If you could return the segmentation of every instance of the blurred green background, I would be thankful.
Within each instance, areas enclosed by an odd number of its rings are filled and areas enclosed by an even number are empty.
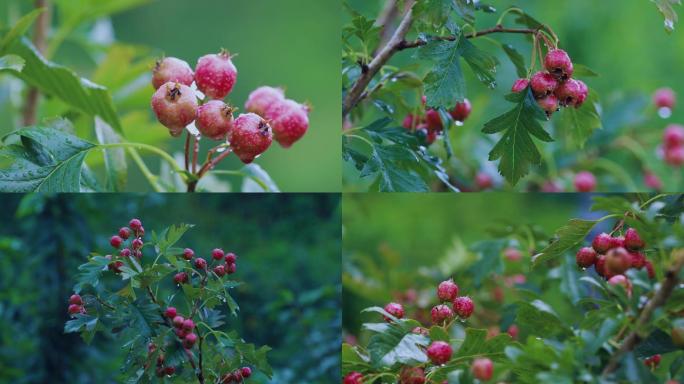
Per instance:
[[[561,1],[510,0],[484,2],[493,5],[498,12],[491,14],[476,12],[476,30],[494,27],[501,12],[512,6],[517,6],[538,20],[550,26],[560,38],[560,47],[567,51],[574,62],[584,64],[600,75],[582,79],[597,92],[603,107],[605,129],[594,133],[586,148],[609,144],[619,130],[622,134],[631,129],[653,161],[648,164],[665,180],[681,175],[681,169],[673,169],[656,160],[656,147],[660,144],[664,127],[670,123],[684,124],[684,77],[676,75],[678,68],[684,67],[684,25],[678,23],[673,34],[666,33],[662,16],[652,1],[586,0]],[[464,126],[450,130],[456,159],[451,162],[454,168],[464,167],[459,159],[477,160],[484,170],[501,182],[495,163],[487,161],[487,155],[493,144],[481,131],[484,123],[510,109],[511,105],[504,98],[517,76],[513,65],[496,43],[481,38],[472,40],[478,47],[496,55],[501,64],[497,68],[497,88],[490,90],[478,80],[467,66],[463,66],[467,87],[467,96],[473,105],[473,111]],[[660,119],[650,101],[651,94],[660,87],[670,87],[679,93],[679,103],[668,120]],[[642,167],[627,150],[607,151],[604,157],[624,167],[640,191],[648,191],[641,181]],[[529,68],[531,41],[519,35],[497,34],[488,36],[499,42],[511,44],[522,54]],[[373,19],[379,14],[385,0],[346,0],[350,7]],[[365,190],[368,182],[358,178],[358,173],[350,163],[345,162],[343,168],[346,191]],[[396,55],[389,63],[398,65],[421,64],[419,75],[427,73],[430,64],[413,59],[413,49]],[[557,156],[558,167],[564,166],[576,156],[582,159],[584,150],[572,149]],[[356,126],[362,126],[384,115],[378,109],[368,106],[369,111]],[[617,187],[608,181],[598,189],[604,191],[625,191],[625,186]],[[556,152],[564,149],[562,142],[538,146]],[[433,152],[446,158],[442,143],[430,147]],[[515,14],[509,14],[503,23],[507,26],[515,26]],[[351,18],[345,10],[342,24],[347,24]],[[684,8],[676,5],[674,10],[681,16]],[[566,190],[572,190],[571,184],[566,181]]]
[[[55,62],[71,67],[80,75],[107,85],[112,91],[117,109],[123,120],[127,140],[157,145],[170,152],[181,153],[184,139],[172,140],[164,127],[156,122],[148,104],[154,90],[147,81],[155,58],[165,55],[180,57],[194,67],[199,57],[208,53],[215,53],[224,48],[237,55],[234,60],[239,72],[237,83],[228,100],[242,110],[248,94],[262,84],[286,87],[287,97],[313,105],[308,133],[289,150],[284,150],[276,143],[257,161],[272,177],[281,190],[291,192],[322,192],[339,191],[341,187],[339,120],[341,97],[339,90],[340,4],[337,0],[294,0],[285,2],[268,0],[243,1],[235,0],[53,0],[58,6],[53,19],[52,39],[65,37],[51,58]],[[6,76],[0,76],[0,136],[20,127],[21,84]],[[3,0],[0,4],[0,28],[10,25],[31,8],[33,1]],[[134,164],[129,162],[130,179],[128,184],[131,191],[150,190]],[[49,102],[41,105],[40,117],[50,117],[62,112]],[[91,123],[76,121],[78,135],[92,137]],[[140,69],[146,78],[123,84],[122,79]],[[238,169],[243,165],[233,156],[220,169]],[[89,165],[96,166],[101,163],[101,156],[89,156]],[[149,163],[154,171],[158,168],[159,161],[155,159]],[[203,150],[209,149],[208,140],[203,140]],[[71,31],[63,26],[70,24],[75,26]],[[131,9],[127,4],[143,4]]]
[[[178,246],[194,248],[199,256],[217,247],[235,252],[240,258],[235,279],[246,282],[231,293],[241,307],[237,319],[228,315],[226,329],[236,329],[247,342],[273,347],[267,356],[275,371],[272,383],[328,383],[337,381],[340,369],[339,360],[341,311],[340,254],[340,198],[335,195],[203,195],[123,194],[77,195],[62,194],[58,195],[7,195],[3,197],[0,232],[0,320],[4,325],[0,329],[0,383],[115,383],[125,354],[120,348],[126,340],[117,340],[98,334],[90,347],[75,334],[63,334],[66,318],[65,303],[71,293],[78,267],[90,252],[109,249],[108,238],[132,217],[140,217],[149,234],[173,224],[190,223],[197,225],[185,234]],[[266,383],[266,378],[255,376],[249,382]]]

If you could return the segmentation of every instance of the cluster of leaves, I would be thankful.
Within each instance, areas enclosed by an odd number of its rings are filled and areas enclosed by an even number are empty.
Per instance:
[[[684,289],[678,285],[664,303],[653,312],[647,323],[638,325],[636,320],[667,278],[665,272],[677,263],[676,256],[683,247],[684,195],[660,196],[596,197],[592,210],[606,215],[596,220],[573,219],[551,236],[540,226],[509,222],[491,229],[491,234],[497,240],[484,240],[468,247],[457,242],[447,257],[411,275],[412,289],[395,294],[394,300],[404,303],[409,319],[393,324],[366,323],[361,334],[347,336],[348,344],[343,347],[343,374],[354,371],[362,372],[368,383],[394,383],[403,366],[424,366],[430,382],[472,383],[469,364],[473,357],[487,356],[494,361],[494,378],[500,381],[527,383],[550,382],[663,382],[669,379],[684,381],[684,347],[677,345],[670,336],[673,326],[684,309]],[[648,245],[646,251],[655,264],[656,279],[649,279],[645,270],[627,272],[634,288],[631,296],[620,286],[610,285],[592,269],[584,271],[576,266],[574,254],[596,229],[620,220],[641,232]],[[412,334],[413,327],[429,324],[429,308],[424,297],[434,295],[433,288],[421,291],[421,281],[431,287],[446,276],[452,276],[461,288],[473,293],[476,309],[467,326],[456,323],[448,331],[438,326],[431,327],[427,336]],[[367,261],[347,267],[344,289],[371,300],[387,300],[377,280],[369,278],[378,267]],[[435,340],[447,340],[452,346],[455,356],[444,366],[430,366],[424,348]],[[604,373],[606,367],[631,332],[637,332],[642,341],[620,358],[617,369]],[[645,366],[644,359],[657,354],[663,355],[661,365],[653,370]],[[522,251],[520,259],[507,259],[504,251],[512,247]],[[684,271],[678,270],[675,279],[684,280]],[[507,331],[511,337],[499,334]]]
[[[187,382],[197,379],[215,382],[225,374],[246,365],[252,366],[268,377],[273,374],[265,356],[270,347],[257,347],[244,341],[235,330],[225,332],[220,329],[225,323],[224,309],[236,317],[240,308],[228,291],[238,286],[240,282],[223,279],[210,270],[205,271],[201,283],[176,285],[171,289],[167,289],[171,272],[186,271],[193,273],[192,267],[182,258],[183,250],[175,245],[192,225],[183,224],[169,227],[158,233],[152,232],[152,240],[143,245],[144,255],[141,262],[137,262],[134,257],[126,258],[119,274],[115,274],[108,267],[112,259],[95,253],[90,256],[88,262],[79,267],[80,273],[73,291],[82,295],[87,304],[87,314],[77,314],[65,324],[64,332],[79,332],[85,342],[90,343],[98,332],[126,340],[125,348],[127,355],[122,371],[129,383],[147,383],[156,380],[156,362],[159,355],[163,353],[165,364],[176,367],[176,373],[170,380],[174,382]],[[183,348],[163,312],[168,305],[187,309],[187,313],[197,312],[196,322],[200,346],[191,350]],[[151,343],[157,346],[152,353],[147,346]]]
[[[155,191],[176,191],[185,187],[185,182],[193,181],[178,165],[179,161],[158,148],[157,144],[167,138],[167,133],[151,120],[147,108],[151,88],[148,82],[139,80],[149,78],[148,73],[155,63],[148,48],[117,43],[104,43],[97,47],[106,53],[92,59],[99,63],[90,80],[81,77],[71,69],[48,60],[76,28],[85,24],[94,28],[98,19],[148,3],[151,0],[134,0],[118,2],[102,2],[90,0],[74,1],[57,1],[54,6],[64,22],[56,27],[45,53],[41,53],[25,35],[36,20],[47,9],[37,9],[24,16],[8,30],[0,30],[0,73],[8,73],[22,80],[26,87],[34,87],[49,98],[46,103],[51,116],[63,116],[59,119],[42,121],[36,126],[22,128],[2,138],[3,144],[0,148],[0,191],[9,192],[47,191],[60,192],[101,191],[122,191],[126,189],[129,172],[127,158],[135,163]],[[244,179],[242,190],[247,191],[279,191],[277,187],[266,172],[256,164],[229,173]],[[158,176],[152,173],[140,155],[141,151],[159,156],[162,160]],[[204,190],[228,190],[230,185],[212,176],[200,184]],[[141,142],[129,142],[128,137],[134,137]],[[139,105],[145,105],[145,110],[140,110]],[[86,158],[91,153],[100,155]]]

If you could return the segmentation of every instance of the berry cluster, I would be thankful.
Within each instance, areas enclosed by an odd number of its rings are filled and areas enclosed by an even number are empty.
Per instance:
[[[110,244],[114,249],[119,249],[123,246],[118,255],[106,255],[105,257],[111,261],[108,265],[109,270],[117,274],[121,273],[121,269],[124,265],[123,259],[126,259],[132,256],[136,258],[139,262],[142,258],[142,250],[144,243],[142,239],[145,233],[144,227],[139,219],[134,218],[130,220],[128,227],[121,227],[117,235],[113,235],[110,239]]]
[[[665,162],[674,167],[680,167],[684,166],[684,126],[676,124],[672,124],[667,126],[664,133],[663,142],[663,153]]]
[[[237,255],[231,252],[225,254],[222,249],[216,248],[211,253],[212,264],[215,264],[211,270],[218,278],[235,273],[237,270]],[[205,258],[199,257],[195,257],[195,252],[189,248],[185,248],[182,255],[183,259],[189,262],[200,272],[207,272],[209,265]],[[190,277],[187,272],[182,271],[175,274],[173,279],[176,284],[186,284],[190,283]]]
[[[237,79],[237,70],[232,61],[232,56],[224,50],[217,54],[208,54],[199,58],[194,73],[186,61],[171,56],[158,61],[153,71],[152,84],[156,91],[152,97],[151,105],[160,123],[168,128],[171,135],[175,137],[179,136],[185,127],[194,122],[201,135],[220,141],[226,140],[230,143],[232,151],[245,163],[249,163],[269,148],[274,137],[285,149],[289,147],[306,133],[309,124],[308,117],[309,107],[284,98],[284,92],[280,89],[268,87],[260,87],[251,94],[246,106],[249,113],[241,114],[236,118],[232,115],[236,109],[223,101],[231,92]],[[191,87],[193,82],[201,94]]]
[[[86,310],[81,296],[77,294],[72,294],[69,299],[68,311],[69,315],[73,316],[77,314],[85,314]]]
[[[644,363],[648,368],[652,369],[656,369],[659,365],[661,360],[661,355],[659,354],[655,354],[657,355],[654,355],[644,359]]]
[[[675,93],[672,89],[668,88],[660,88],[654,93],[653,98],[653,102],[658,109],[659,115],[664,118],[670,117],[673,109],[676,103],[676,97]]]
[[[544,62],[545,71],[540,71],[536,73],[529,79],[519,79],[515,81],[512,87],[512,91],[516,93],[522,92],[530,86],[539,106],[544,110],[549,117],[561,107],[572,107],[579,108],[584,102],[588,95],[588,88],[584,82],[572,78],[573,70],[573,64],[569,56],[564,50],[558,49],[554,49],[549,51],[545,57]]]
[[[598,235],[593,239],[591,247],[585,247],[580,249],[576,255],[576,261],[578,266],[585,269],[594,266],[597,273],[606,279],[613,285],[623,285],[629,294],[631,291],[631,282],[623,275],[627,270],[631,268],[639,269],[646,268],[650,278],[655,278],[655,273],[652,263],[647,259],[643,252],[645,245],[638,232],[634,228],[630,228],[625,231],[624,236],[613,236],[607,233],[602,233]]]
[[[171,322],[174,328],[174,332],[185,349],[192,349],[196,342],[198,337],[193,331],[195,327],[194,321],[190,318],[185,318],[181,315],[178,314],[176,308],[172,307],[168,307],[165,311],[164,314]]]
[[[221,382],[222,384],[239,383],[243,382],[243,380],[250,377],[252,373],[251,368],[247,367],[242,367],[224,375]]]
[[[458,296],[459,290],[458,286],[450,279],[440,283],[437,288],[437,296],[441,303],[433,307],[431,311],[431,316],[432,322],[436,325],[443,325],[451,321],[457,316],[462,319],[467,319],[472,315],[474,308],[473,300],[466,296]],[[452,304],[452,308],[444,304],[446,302]]]
[[[443,131],[444,127],[443,122],[437,110],[426,107],[426,97],[422,95],[422,105],[425,110],[425,114],[410,114],[405,117],[402,124],[404,128],[412,132],[417,136],[421,143],[428,145],[432,144]],[[471,104],[468,99],[464,99],[462,102],[458,102],[449,112],[450,116],[458,123],[462,123],[467,119],[471,112],[472,108]]]
[[[155,373],[157,377],[171,376],[175,374],[176,368],[171,365],[166,365],[165,361],[165,357],[163,353],[160,353],[157,358],[156,367]],[[156,350],[156,345],[153,343],[148,343],[148,356],[152,355]]]

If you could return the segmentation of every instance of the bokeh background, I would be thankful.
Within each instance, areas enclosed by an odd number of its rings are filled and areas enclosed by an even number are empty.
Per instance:
[[[240,256],[236,280],[246,282],[231,293],[241,307],[238,317],[227,316],[226,329],[236,329],[247,342],[274,348],[267,356],[276,373],[270,383],[329,383],[337,381],[340,369],[339,360],[341,311],[340,254],[340,197],[333,195],[174,195],[150,194],[146,196],[130,194],[74,195],[3,195],[3,209],[0,213],[0,299],[0,373],[0,383],[119,383],[118,372],[125,356],[120,347],[126,340],[117,340],[98,334],[89,347],[75,334],[63,334],[66,315],[65,307],[80,266],[90,252],[110,249],[108,242],[111,234],[133,217],[140,217],[149,233],[180,223],[191,223],[197,225],[185,234],[178,246],[194,248],[199,255],[219,246]],[[254,376],[249,382],[260,383],[269,382],[265,377]]]
[[[676,75],[676,69],[684,67],[684,25],[678,23],[672,35],[665,32],[663,18],[652,1],[582,0],[564,1],[501,0],[493,2],[482,2],[493,5],[498,12],[491,14],[477,12],[475,27],[479,30],[492,27],[505,9],[515,5],[552,28],[560,38],[560,46],[569,53],[574,62],[586,65],[600,75],[581,79],[598,93],[602,105],[604,130],[595,132],[586,147],[608,146],[620,134],[628,133],[642,143],[650,162],[645,165],[635,161],[634,154],[622,149],[603,152],[601,156],[625,168],[626,175],[601,169],[609,177],[599,185],[599,191],[623,192],[648,191],[642,180],[642,167],[649,167],[664,180],[681,179],[682,170],[665,166],[656,154],[665,126],[670,123],[684,124],[684,77]],[[490,90],[476,78],[468,67],[463,65],[468,97],[474,109],[465,126],[450,130],[456,159],[451,164],[455,169],[482,164],[482,169],[499,183],[503,182],[496,170],[496,163],[488,162],[487,155],[493,144],[481,131],[484,123],[510,109],[511,104],[503,100],[517,77],[514,66],[498,46],[485,38],[472,40],[478,47],[496,55],[501,64],[497,68],[497,88]],[[669,119],[660,119],[650,101],[651,94],[660,87],[670,87],[679,93],[679,102]],[[529,68],[531,41],[518,35],[497,34],[489,37],[499,42],[508,43],[521,52]],[[373,19],[380,13],[384,0],[347,0],[350,7]],[[369,182],[358,178],[358,173],[351,164],[345,162],[343,168],[345,190],[352,191],[365,190]],[[417,72],[422,76],[428,71],[430,64],[413,58],[413,49],[395,55],[390,64],[421,66]],[[575,161],[575,155],[581,161],[585,151],[572,149],[557,156],[558,168]],[[384,115],[376,108],[369,106],[363,120],[353,126],[362,126]],[[564,150],[562,142],[538,146],[555,152]],[[438,142],[430,150],[446,159],[442,144]],[[509,14],[503,23],[507,26],[515,26],[515,14]],[[630,179],[634,185],[626,189],[624,181],[625,177]],[[347,24],[352,17],[345,11],[343,24]],[[684,8],[675,5],[674,10],[681,16]],[[566,191],[572,190],[571,182],[565,181]],[[554,138],[560,137],[560,133],[554,133]],[[665,189],[674,192],[679,189]]]
[[[339,120],[341,97],[339,90],[340,2],[335,0],[294,0],[285,2],[268,0],[243,1],[237,0],[128,0],[124,1],[78,0],[53,0],[58,6],[53,19],[52,46],[56,47],[51,57],[53,61],[71,67],[80,75],[112,88],[116,107],[122,118],[127,140],[156,145],[170,152],[181,153],[184,139],[172,139],[165,128],[155,120],[149,105],[153,90],[146,78],[140,79],[137,74],[148,76],[156,58],[166,55],[179,57],[194,67],[199,57],[208,53],[215,53],[224,48],[237,55],[233,60],[239,71],[236,85],[228,100],[242,110],[248,94],[262,84],[286,87],[287,97],[312,104],[309,132],[288,151],[275,144],[257,161],[271,176],[283,192],[339,192],[341,183]],[[0,136],[18,128],[21,114],[18,109],[23,101],[21,84],[10,77],[0,75]],[[34,1],[4,0],[0,4],[0,29],[9,26],[32,7]],[[134,164],[129,162],[130,179],[128,184],[131,191],[150,190]],[[92,129],[86,122],[76,121],[78,134],[82,137],[92,137]],[[43,103],[39,116],[51,117],[58,111],[53,103]],[[233,156],[219,167],[232,170],[243,165]],[[101,156],[89,156],[88,164],[97,167],[101,162]],[[155,171],[159,166],[159,160],[150,158],[150,167]],[[204,151],[209,147],[208,140],[203,140]],[[239,189],[239,182],[232,189]]]

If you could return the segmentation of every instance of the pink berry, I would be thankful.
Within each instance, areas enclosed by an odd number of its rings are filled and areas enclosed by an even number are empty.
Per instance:
[[[657,108],[664,108],[673,109],[675,105],[676,101],[676,96],[674,91],[670,88],[661,88],[656,90],[653,96],[653,101]]]
[[[245,108],[247,112],[251,112],[263,116],[269,108],[274,104],[285,100],[285,97],[283,89],[269,86],[262,86],[251,92],[245,104]]]
[[[264,119],[257,115],[252,113],[242,114],[235,120],[233,130],[230,139],[230,143],[233,150],[243,163],[251,163],[257,157],[268,149],[272,142],[273,137],[270,126]]]
[[[216,260],[220,260],[224,258],[224,251],[221,249],[220,249],[217,248],[212,250],[212,258]]]
[[[582,89],[578,81],[572,79],[568,79],[568,80],[560,84],[555,91],[555,95],[559,101],[561,106],[570,106],[568,107],[576,106],[581,97],[587,98],[582,92]]]
[[[134,231],[138,231],[141,227],[142,229],[142,224],[140,220],[136,218],[132,219],[131,219],[129,223],[129,227]]]
[[[233,264],[236,262],[237,258],[237,257],[234,253],[230,252],[225,255],[225,262],[228,264]]]
[[[670,148],[679,147],[684,145],[684,126],[677,124],[671,124],[666,127],[664,133],[663,138],[666,148]]]
[[[227,275],[228,274],[232,274],[236,272],[236,268],[237,268],[235,263],[228,263],[230,264],[226,264],[224,268]]]
[[[443,130],[443,124],[440,116],[438,111],[433,109],[427,109],[425,116],[425,123],[427,126],[428,130],[432,130],[439,131]]]
[[[123,239],[120,237],[116,235],[111,237],[110,242],[111,246],[118,249],[121,245],[123,243]]]
[[[447,301],[452,302],[458,295],[459,290],[458,285],[456,285],[452,279],[448,279],[450,280],[443,281],[439,284],[437,290],[437,294],[438,298],[442,301]]]
[[[632,263],[632,258],[628,252],[625,248],[620,247],[618,248],[614,248],[608,251],[606,255],[605,269],[611,277],[615,275],[622,274],[631,267]]]
[[[212,100],[198,107],[198,112],[197,119],[195,124],[201,134],[214,140],[226,140],[233,126],[233,108],[219,100]]]
[[[481,172],[478,172],[475,178],[475,182],[479,190],[485,190],[493,187],[494,183],[492,177],[488,174],[484,172],[480,171]]]
[[[415,116],[412,114],[408,114],[404,119],[402,123],[402,126],[407,129],[411,129],[416,128],[419,123],[420,125],[420,120],[421,120],[420,116]]]
[[[181,272],[174,275],[174,282],[177,284],[183,284],[188,282],[189,281],[189,277],[187,273],[185,272]]]
[[[504,251],[504,257],[510,261],[515,262],[517,262],[521,260],[523,255],[521,251],[516,248],[510,247]]]
[[[222,265],[218,265],[213,268],[213,271],[217,276],[221,277],[225,275],[226,274],[225,267]]]
[[[305,134],[309,128],[308,107],[304,105],[288,99],[273,104],[266,112],[266,116],[272,129],[275,140],[284,148],[289,148]]]
[[[576,255],[576,261],[578,266],[582,268],[587,268],[595,264],[598,256],[596,252],[593,248],[589,247],[584,247],[579,250]]]
[[[197,340],[197,335],[193,333],[190,333],[186,335],[183,341],[183,346],[187,349],[189,349],[193,347]]]
[[[609,274],[608,273],[605,268],[606,256],[604,255],[599,255],[596,261],[595,268],[596,271],[600,276],[605,277]]]
[[[450,345],[443,341],[435,341],[428,346],[427,351],[427,355],[434,365],[441,365],[447,363],[451,359],[453,351]]]
[[[120,256],[123,257],[130,257],[131,255],[131,250],[127,248],[124,249],[120,251]]]
[[[363,384],[363,376],[361,373],[357,372],[350,372],[350,373],[346,375],[343,379],[343,384]]]
[[[469,100],[466,97],[462,102],[458,102],[451,111],[449,111],[450,115],[455,121],[464,122],[469,116],[472,110],[472,106]]]
[[[614,286],[619,285],[623,286],[626,291],[628,296],[631,296],[632,290],[632,284],[630,280],[622,274],[618,274],[618,275],[613,276],[608,280],[608,284],[609,284]]]
[[[555,49],[548,52],[545,58],[544,63],[546,70],[548,71],[558,79],[561,80],[565,80],[571,77],[573,73],[573,65],[571,60],[568,54],[563,50],[559,49]]]
[[[552,94],[550,94],[537,100],[537,103],[542,110],[546,112],[546,115],[550,117],[554,113],[558,110],[559,105],[557,97]]]
[[[478,358],[473,361],[471,369],[473,375],[476,379],[484,381],[490,380],[493,374],[493,365],[492,361],[488,358]]]
[[[119,237],[123,239],[123,240],[127,240],[130,236],[130,229],[126,227],[122,227],[119,231]]]
[[[515,81],[512,87],[511,91],[515,93],[519,93],[525,90],[529,85],[529,81],[528,79],[520,78]]]
[[[591,192],[595,190],[597,182],[595,176],[591,172],[585,171],[577,173],[574,179],[574,183],[575,189],[579,192]]]
[[[195,327],[193,320],[189,319],[185,319],[182,325],[182,328],[186,331],[192,331]]]
[[[681,167],[684,163],[684,145],[679,147],[666,149],[665,152],[665,162],[671,166],[676,167]]]
[[[137,238],[133,240],[132,245],[133,249],[137,250],[142,248],[144,243],[143,242],[140,238]]]
[[[454,315],[453,311],[446,305],[441,304],[436,306],[431,309],[431,317],[433,324],[437,325],[441,325],[447,321],[453,320]]]
[[[657,354],[647,358],[644,360],[644,364],[648,367],[652,369],[654,369],[658,367],[660,363],[661,359],[661,354]]]
[[[247,367],[242,367],[240,370],[241,374],[243,378],[248,378],[250,377],[252,373],[251,368]]]
[[[201,258],[196,258],[194,264],[197,269],[203,270],[207,268],[207,263],[205,259]]]
[[[553,93],[559,85],[555,77],[550,74],[546,72],[536,72],[532,77],[530,83],[532,90],[537,97],[541,97],[549,95]]]
[[[192,259],[194,256],[195,255],[193,250],[189,248],[185,248],[183,252],[183,258],[188,261]]]
[[[391,315],[401,320],[404,316],[404,309],[402,305],[397,303],[388,303],[384,308],[385,311]],[[386,322],[390,322],[392,321],[389,317],[385,316],[383,316]]]
[[[636,229],[630,228],[625,232],[624,239],[624,245],[626,249],[632,250],[636,250],[644,248],[645,244]]]
[[[507,333],[512,337],[510,338],[516,339],[518,335],[519,331],[517,325],[513,324],[508,328]]]
[[[81,296],[77,294],[74,294],[70,296],[69,301],[70,304],[81,305],[83,305],[83,302]]]
[[[400,372],[399,380],[399,384],[426,384],[425,372],[423,368],[419,367],[413,367],[405,366]]]
[[[169,129],[170,134],[175,137],[179,136],[185,127],[194,121],[197,117],[198,105],[195,93],[190,87],[181,84],[169,82],[161,86],[155,93],[152,98],[151,105],[159,122]]]
[[[160,88],[163,84],[170,82],[183,84],[190,87],[194,80],[194,74],[187,62],[174,57],[168,57],[157,62],[153,70],[152,83],[153,87],[156,89]]]
[[[657,191],[661,191],[663,188],[663,184],[661,180],[654,172],[650,171],[645,171],[644,174],[644,184],[649,188],[653,189]]]
[[[72,315],[74,314],[81,313],[82,311],[82,306],[80,305],[74,304],[70,304],[68,308],[68,313]]]
[[[624,236],[618,236],[616,237],[611,237],[611,248],[618,248],[623,247],[624,249],[624,240],[625,240]]]
[[[457,316],[463,319],[469,318],[472,314],[474,310],[474,305],[473,300],[466,296],[462,296],[456,298],[453,303],[453,309]]]
[[[631,261],[631,267],[638,269],[640,269],[644,267],[647,261],[645,255],[640,252],[636,251],[630,253]]]
[[[587,99],[589,90],[587,86],[584,82],[580,80],[576,80],[576,81],[579,86],[579,93],[574,105],[577,108],[581,107],[586,100]]]
[[[187,332],[181,328],[179,328],[177,327],[174,331],[174,332],[179,339],[184,339],[186,335],[187,337],[188,332]]]
[[[237,70],[232,62],[231,57],[227,52],[224,51],[218,54],[209,54],[201,57],[198,61],[195,71],[195,81],[199,90],[212,99],[223,99],[230,93],[237,79]]]
[[[172,319],[172,323],[176,328],[180,328],[182,327],[185,320],[182,316],[178,316],[178,315]]]
[[[175,318],[177,315],[177,311],[175,307],[168,307],[165,311],[165,316],[171,319]]]
[[[609,250],[612,246],[612,236],[606,233],[601,233],[594,238],[592,242],[592,246],[597,253],[603,254]]]

